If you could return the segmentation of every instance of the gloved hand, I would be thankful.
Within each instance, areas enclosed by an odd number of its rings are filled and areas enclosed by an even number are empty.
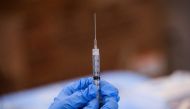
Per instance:
[[[99,106],[99,104],[96,98],[97,92],[96,86],[93,83],[93,79],[91,78],[84,78],[77,81],[66,86],[54,100],[53,104],[48,108],[51,109],[90,109],[118,109],[118,100],[119,102],[118,90],[113,86],[107,82],[105,81],[101,81],[100,84],[101,89],[100,90],[100,95],[102,98],[103,105],[101,106]]]

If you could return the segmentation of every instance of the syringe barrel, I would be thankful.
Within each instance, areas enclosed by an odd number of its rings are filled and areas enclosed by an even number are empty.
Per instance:
[[[94,79],[99,79],[100,75],[100,62],[99,49],[94,49],[92,50],[92,54],[93,58],[92,56],[93,64],[93,76],[98,77]]]
[[[99,49],[93,49],[92,52],[93,68],[93,72],[94,82],[98,89],[99,89],[99,85],[100,75],[100,60]]]

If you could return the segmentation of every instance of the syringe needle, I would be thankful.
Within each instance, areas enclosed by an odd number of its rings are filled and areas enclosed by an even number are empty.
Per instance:
[[[94,13],[94,48],[97,48],[97,44],[96,33],[96,13]]]

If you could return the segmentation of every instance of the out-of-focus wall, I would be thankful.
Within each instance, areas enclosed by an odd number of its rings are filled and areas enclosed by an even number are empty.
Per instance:
[[[75,0],[21,0],[17,1],[9,0],[5,0],[1,3],[0,16],[0,77],[4,87],[0,87],[0,92],[14,91],[62,80],[84,75],[88,75],[91,74],[91,50],[93,46],[93,23],[92,14],[95,10],[97,14],[97,33],[98,45],[101,51],[101,67],[102,71],[109,70],[124,69],[134,70],[136,71],[151,75],[159,75],[165,73],[167,70],[167,37],[165,34],[165,17],[162,3],[158,0],[90,0],[81,1]]]
[[[169,59],[171,69],[174,70],[181,69],[186,70],[190,70],[190,36],[190,30],[189,32],[190,24],[190,20],[189,22],[190,16],[190,2],[187,0],[169,0],[167,3],[168,8],[167,6],[168,13],[167,11],[168,19],[168,28],[170,39]]]

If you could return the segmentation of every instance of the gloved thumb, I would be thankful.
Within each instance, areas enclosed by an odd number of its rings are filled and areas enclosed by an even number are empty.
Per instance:
[[[95,97],[94,99],[88,102],[88,104],[82,109],[98,109],[99,108],[99,104],[97,99]]]
[[[104,105],[99,109],[118,109],[118,103],[115,98],[116,97],[106,97],[104,101],[105,102]]]
[[[66,98],[62,100],[61,101],[63,105],[62,105],[64,109],[66,108],[67,109],[73,109],[80,108],[84,106],[90,101],[96,97],[97,93],[97,89],[95,85],[93,84],[89,85],[85,90],[81,90],[74,93],[70,96],[69,96]]]

